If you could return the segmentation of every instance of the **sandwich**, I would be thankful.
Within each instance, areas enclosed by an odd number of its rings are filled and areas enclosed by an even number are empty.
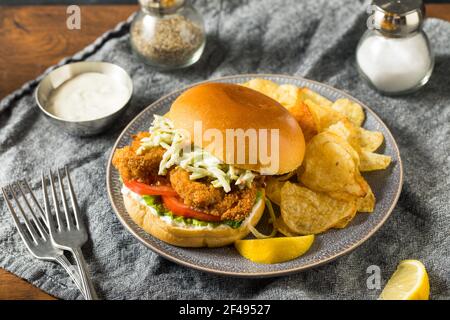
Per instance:
[[[206,83],[189,88],[174,101],[168,113],[163,116],[155,115],[148,132],[139,132],[134,135],[131,144],[115,151],[112,162],[119,173],[123,183],[122,191],[125,208],[134,222],[156,238],[173,245],[184,247],[216,247],[225,246],[245,237],[254,229],[265,209],[264,178],[268,176],[290,174],[302,164],[305,148],[303,134],[297,122],[286,109],[274,100],[256,91],[239,85],[220,83]]]

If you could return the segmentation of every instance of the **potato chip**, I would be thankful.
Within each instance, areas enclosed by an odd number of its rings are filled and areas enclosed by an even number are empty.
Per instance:
[[[289,237],[298,236],[298,234],[293,231],[288,227],[284,221],[281,216],[277,218],[274,223],[274,226],[278,231],[279,232],[285,236]]]
[[[283,85],[279,85],[274,93],[275,100],[276,100],[286,108],[289,109],[297,104],[300,100],[300,89],[293,85],[285,84]]]
[[[320,106],[326,106],[331,107],[332,103],[331,101],[310,89],[305,87],[300,89],[301,91],[301,99],[304,101],[309,100],[316,104]]]
[[[361,128],[357,128],[358,132],[358,143],[361,149],[366,151],[373,152],[379,148],[383,142],[384,138],[383,134],[381,132],[375,131],[371,131]]]
[[[369,185],[368,186],[368,192],[367,192],[365,197],[359,198],[357,200],[357,211],[360,212],[365,212],[370,213],[374,211],[376,199],[374,194]]]
[[[300,90],[298,87],[291,85],[280,85],[277,90],[275,96],[277,101],[285,107],[293,116],[299,124],[303,132],[306,141],[309,141],[314,135],[318,133],[318,123],[316,123],[309,109],[300,98]]]
[[[358,160],[360,172],[361,171],[379,170],[378,167],[384,169],[390,164],[390,157],[373,153],[371,152],[378,148],[383,142],[383,136],[381,132],[371,131],[356,127],[348,121],[342,120],[326,129],[326,132],[330,132],[336,134],[347,141],[358,154],[359,162]],[[365,164],[361,164],[363,157],[365,160]],[[369,169],[373,167],[375,169]]]
[[[319,126],[318,122],[316,122],[314,117],[307,106],[303,102],[299,102],[299,103],[292,107],[288,109],[289,111],[299,124],[301,128],[306,142],[308,142],[315,135],[319,132]]]
[[[330,106],[324,105],[320,105],[311,100],[308,99],[303,102],[306,104],[318,125],[319,132],[324,130],[333,124],[338,122],[344,119],[346,119],[344,115],[334,110]]]
[[[360,127],[364,121],[365,117],[365,115],[363,109],[359,104],[352,101],[348,99],[338,99],[332,104],[331,108],[336,111],[342,114],[346,117],[356,126]]]
[[[360,161],[359,170],[363,172],[368,171],[380,170],[384,169],[388,167],[391,161],[391,157],[386,155],[374,153],[362,150],[360,156]]]
[[[279,86],[278,84],[269,80],[259,78],[255,78],[245,83],[241,84],[242,85],[249,88],[264,94],[270,97],[275,100],[276,100],[276,92]]]
[[[335,191],[333,192],[327,192],[328,195],[333,198],[338,200],[345,201],[353,201],[358,199],[358,197],[347,192],[343,191]]]
[[[344,217],[336,223],[333,227],[334,228],[342,229],[346,227],[353,219],[356,215],[357,211],[355,210],[352,214],[345,217]]]
[[[330,132],[324,132],[315,136],[306,147],[305,156],[302,167],[303,171],[299,178],[304,185],[313,190],[323,192],[344,191],[357,196],[364,196],[365,192],[358,181],[359,177],[358,166],[355,160],[358,156],[348,143],[340,137]]]
[[[373,212],[375,204],[375,197],[371,189],[369,184],[361,177],[359,181],[361,185],[366,192],[366,195],[362,197],[357,197],[349,193],[340,191],[326,193],[331,197],[338,200],[345,201],[356,201],[357,205],[357,212]]]
[[[353,148],[355,152],[359,153],[360,149],[359,138],[359,133],[358,128],[353,125],[349,120],[344,119],[328,127],[325,131],[327,132],[331,132],[339,136],[349,143],[352,148]],[[359,159],[359,155],[358,158]]]
[[[266,197],[281,207],[281,216],[274,221],[274,227],[285,236],[296,236],[300,234],[312,234],[324,232],[330,228],[345,228],[352,220],[358,212],[373,212],[376,200],[371,188],[359,172],[384,169],[392,162],[389,156],[373,153],[382,145],[384,138],[381,132],[367,130],[361,127],[365,119],[364,109],[359,104],[347,99],[338,99],[334,103],[308,88],[299,88],[293,85],[285,84],[281,85],[265,79],[253,79],[242,85],[267,95],[277,101],[287,109],[297,121],[302,129],[307,143],[303,165],[297,171],[297,176],[304,186],[287,182],[292,176],[271,177],[266,180]]]
[[[281,189],[285,182],[286,181],[279,181],[278,179],[271,177],[269,177],[266,181],[266,186],[265,190],[267,198],[276,204],[280,206],[281,202]]]
[[[321,131],[320,118],[320,111],[321,111],[317,105],[318,104],[316,104],[310,100],[305,100],[304,102],[303,100],[303,105],[307,108],[314,124],[315,131],[317,131],[317,133]]]
[[[318,122],[316,122],[307,106],[303,102],[301,99],[301,89],[293,85],[288,84],[280,85],[268,80],[255,78],[243,84],[242,85],[264,94],[275,100],[285,107],[293,116],[299,124],[303,132],[306,141],[309,141],[314,135],[318,133]]]
[[[302,235],[311,234],[317,234],[325,231],[333,227],[344,219],[354,215],[356,211],[356,201],[347,202],[334,199],[323,193],[315,192],[299,185],[290,182],[286,182],[281,191],[281,215],[283,220],[290,229],[295,232]]]
[[[361,175],[358,169],[355,174],[355,179],[356,183],[352,185],[347,186],[344,190],[346,192],[355,196],[359,197],[363,197],[367,194],[368,188],[368,186],[364,179]]]

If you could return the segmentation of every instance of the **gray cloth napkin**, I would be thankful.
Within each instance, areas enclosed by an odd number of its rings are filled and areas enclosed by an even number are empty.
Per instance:
[[[39,188],[40,169],[70,165],[81,209],[85,213],[92,240],[83,248],[100,297],[111,299],[254,299],[375,299],[381,290],[367,288],[367,268],[373,264],[380,267],[383,286],[401,259],[413,258],[422,260],[429,271],[432,299],[450,299],[450,221],[449,204],[450,70],[450,23],[430,18],[424,25],[436,54],[435,70],[427,86],[415,94],[396,98],[384,97],[369,87],[359,78],[355,65],[355,52],[357,43],[366,28],[366,2],[345,0],[337,1],[216,1],[200,0],[193,3],[205,17],[208,34],[206,50],[201,60],[194,66],[184,70],[162,73],[144,65],[130,52],[128,24],[122,24],[73,57],[62,61],[99,60],[115,63],[125,68],[133,78],[134,94],[129,109],[113,128],[101,135],[84,139],[67,136],[45,120],[35,105],[33,94],[37,81],[32,81],[0,103],[0,186],[22,177],[31,177],[34,188]],[[276,278],[245,280],[207,274],[174,264],[147,249],[124,229],[113,212],[107,197],[105,170],[113,143],[123,128],[137,113],[164,94],[201,80],[242,73],[277,73],[301,76],[323,82],[348,92],[368,105],[385,121],[398,142],[404,164],[404,186],[398,205],[386,223],[374,236],[353,252],[326,265],[294,275]],[[68,299],[82,298],[61,267],[54,264],[39,261],[30,256],[22,243],[2,198],[0,204],[0,266],[12,272],[57,297]]]

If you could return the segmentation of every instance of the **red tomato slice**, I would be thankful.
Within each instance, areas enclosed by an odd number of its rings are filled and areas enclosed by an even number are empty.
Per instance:
[[[176,215],[182,216],[188,218],[192,218],[203,221],[216,222],[221,221],[220,217],[211,215],[205,213],[191,208],[183,203],[179,197],[169,196],[162,196],[163,202],[167,209],[171,211]]]
[[[159,195],[176,196],[177,194],[174,189],[170,186],[166,185],[150,185],[143,183],[135,181],[127,181],[129,182],[124,182],[125,186],[134,192],[139,194],[142,195]]]

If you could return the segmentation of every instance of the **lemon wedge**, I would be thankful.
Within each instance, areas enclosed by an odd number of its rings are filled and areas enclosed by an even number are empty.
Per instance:
[[[429,293],[430,289],[428,275],[424,266],[420,261],[414,260],[405,260],[400,262],[399,266],[387,283],[380,296],[380,299],[385,300],[429,300]]]
[[[263,239],[239,240],[235,242],[235,247],[242,256],[256,263],[271,264],[285,262],[296,258],[307,252],[311,246],[314,240],[314,235],[307,235],[309,236],[287,237],[282,237]]]

